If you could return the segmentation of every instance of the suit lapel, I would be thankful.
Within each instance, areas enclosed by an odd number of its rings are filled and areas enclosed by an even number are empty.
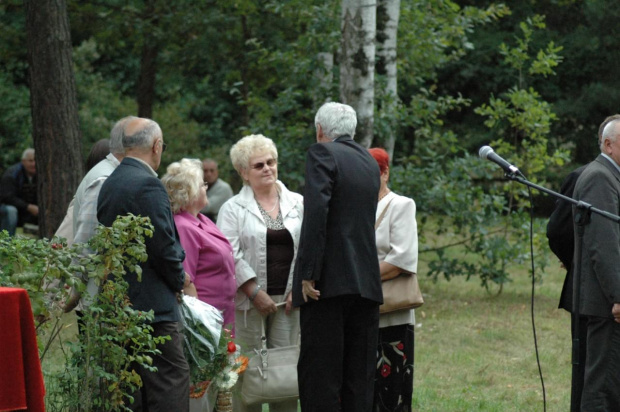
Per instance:
[[[601,164],[608,169],[619,183],[620,183],[620,172],[617,167],[612,164],[611,164],[610,160],[605,157],[601,155],[600,155],[594,160],[597,162]]]

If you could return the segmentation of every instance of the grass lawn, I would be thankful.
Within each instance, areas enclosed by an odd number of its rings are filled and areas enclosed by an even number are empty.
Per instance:
[[[480,286],[476,277],[467,282],[462,279],[444,280],[435,283],[424,277],[424,262],[421,262],[419,282],[425,298],[425,305],[416,311],[414,399],[414,411],[543,411],[543,392],[536,359],[531,317],[531,276],[525,268],[515,267],[511,274],[513,282],[505,285],[501,295],[492,295]],[[570,403],[571,355],[570,318],[568,313],[557,308],[565,272],[554,261],[543,275],[543,282],[536,284],[534,306],[536,330],[542,372],[546,391],[547,411],[568,411]]]

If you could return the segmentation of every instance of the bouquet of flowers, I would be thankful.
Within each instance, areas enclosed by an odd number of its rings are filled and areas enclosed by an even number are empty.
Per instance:
[[[219,390],[228,390],[233,387],[247,366],[248,359],[244,356],[238,356],[239,348],[233,341],[230,330],[222,328],[223,319],[221,313],[214,307],[193,297],[184,296],[181,307],[183,323],[185,328],[185,343],[184,347],[185,355],[190,367],[190,398],[201,398],[211,383]]]

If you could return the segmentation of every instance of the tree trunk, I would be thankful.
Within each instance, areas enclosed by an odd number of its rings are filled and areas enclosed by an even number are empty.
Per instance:
[[[333,100],[330,96],[331,95],[330,91],[332,87],[333,80],[333,76],[332,72],[334,63],[334,57],[333,53],[322,52],[317,54],[317,61],[321,64],[315,71],[314,76],[319,87],[313,92],[315,107],[319,107],[325,102]]]
[[[81,133],[79,125],[78,109],[72,59],[72,49],[67,11],[65,0],[25,0],[30,84],[30,94],[34,144],[37,168],[39,219],[39,234],[50,239],[64,217],[66,210],[83,175],[81,148]]]
[[[155,44],[154,40],[149,36],[145,36],[143,45],[140,69],[140,75],[138,81],[138,91],[137,95],[138,111],[138,116],[145,118],[152,118],[155,95],[155,91],[157,64],[158,48]]]
[[[159,46],[156,37],[152,34],[154,30],[151,26],[157,25],[157,14],[153,0],[146,0],[144,12],[142,19],[146,26],[142,34],[143,42],[137,90],[138,117],[152,118],[155,95],[155,91],[157,67],[157,61]]]
[[[375,36],[376,28],[376,5],[375,0],[342,0],[342,9],[341,32],[340,90],[342,102],[350,105],[357,111],[358,125],[356,135],[359,143],[367,147],[371,145],[373,139],[374,93]]]
[[[385,75],[386,79],[386,86],[385,90],[381,91],[383,104],[382,109],[390,124],[388,130],[388,134],[385,139],[384,147],[392,160],[398,126],[396,113],[399,102],[397,91],[397,33],[400,11],[400,0],[379,0],[377,8],[377,54],[378,58],[377,67],[377,74]]]

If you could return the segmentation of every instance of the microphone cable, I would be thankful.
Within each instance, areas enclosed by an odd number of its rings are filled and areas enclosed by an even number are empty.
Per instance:
[[[543,399],[543,410],[546,412],[546,393],[544,380],[541,366],[536,332],[535,321],[534,303],[535,291],[535,268],[534,257],[533,234],[533,223],[534,219],[533,210],[533,199],[530,187],[528,185],[528,193],[530,204],[530,255],[532,279],[531,288],[531,318],[536,358],[542,389]]]

